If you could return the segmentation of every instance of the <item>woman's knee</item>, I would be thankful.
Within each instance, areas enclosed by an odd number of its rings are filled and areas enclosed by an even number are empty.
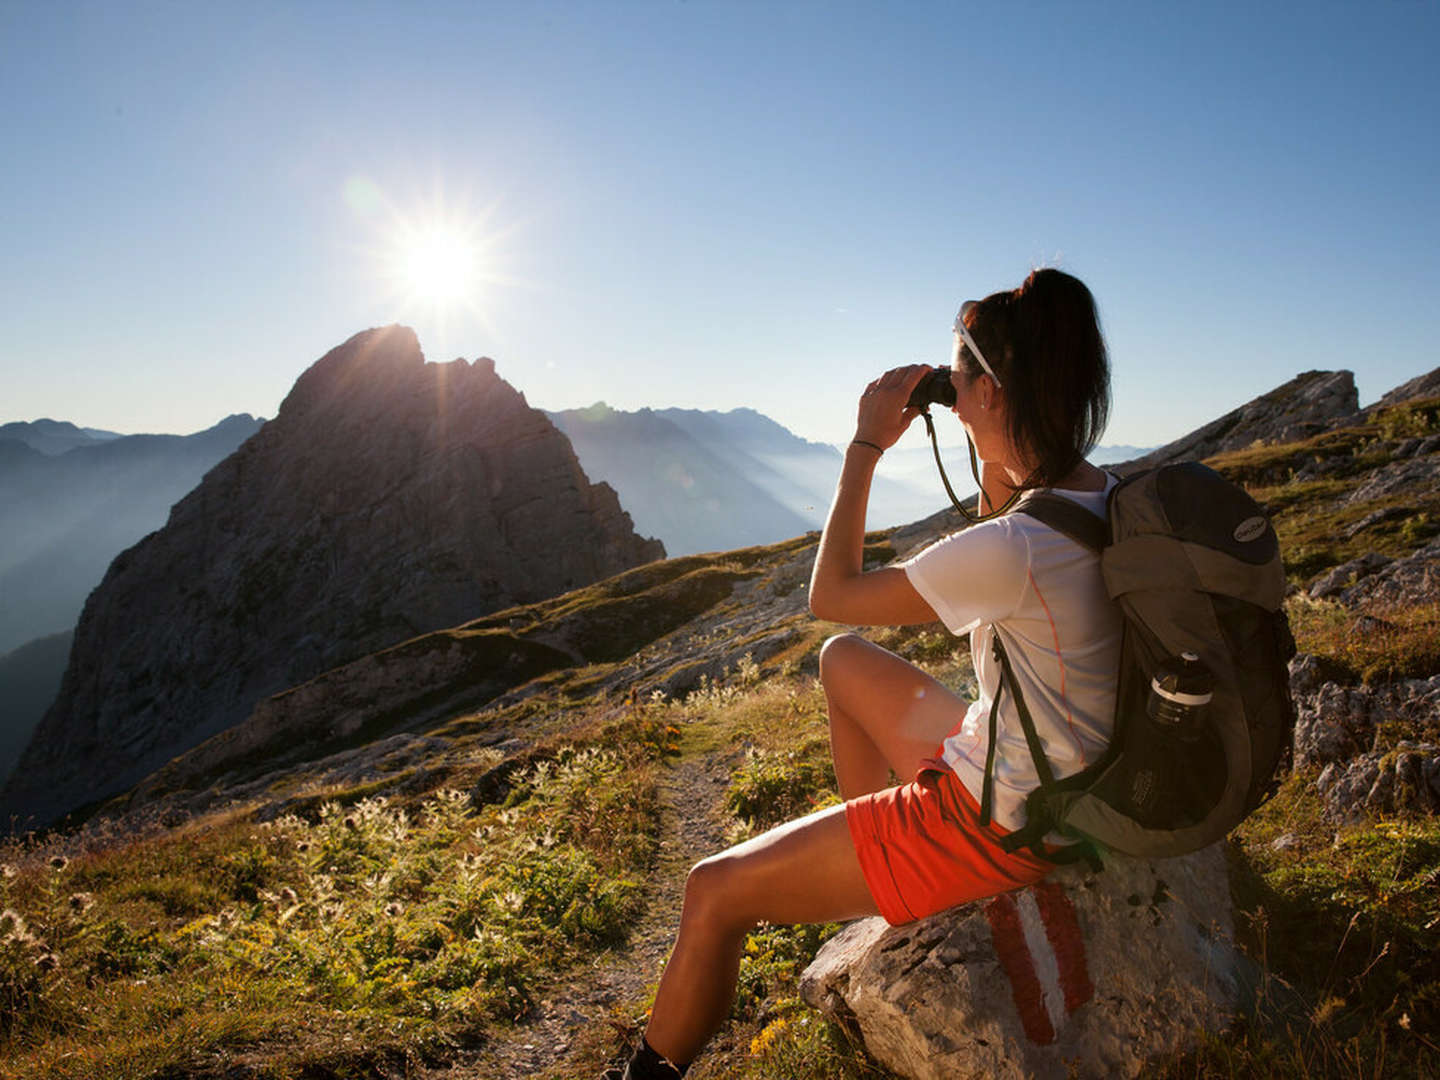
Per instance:
[[[758,921],[745,914],[749,908],[744,885],[746,875],[741,861],[728,852],[722,852],[701,860],[692,867],[687,878],[684,897],[684,916],[711,925],[721,925],[730,930],[747,930]]]
[[[857,650],[868,647],[870,643],[856,633],[846,632],[829,637],[822,646],[819,655],[819,667],[822,684],[826,682],[827,676],[833,676],[837,668],[845,664],[847,657],[853,660]]]

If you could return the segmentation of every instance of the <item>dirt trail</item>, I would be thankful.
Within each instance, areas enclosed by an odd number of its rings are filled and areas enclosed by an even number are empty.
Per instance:
[[[606,954],[571,972],[543,993],[532,1017],[444,1071],[425,1074],[429,1080],[476,1080],[480,1078],[589,1077],[599,1073],[584,1045],[594,1048],[595,1038],[577,1042],[577,1033],[609,1030],[612,1006],[639,1001],[656,978],[673,942],[678,922],[687,872],[695,861],[724,847],[721,801],[730,772],[720,754],[684,760],[662,771],[658,784],[661,808],[659,861],[651,877],[647,907],[623,952]]]

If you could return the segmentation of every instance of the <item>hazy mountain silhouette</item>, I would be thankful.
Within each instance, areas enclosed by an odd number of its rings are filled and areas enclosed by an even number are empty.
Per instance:
[[[0,443],[0,612],[0,654],[26,642],[73,627],[89,592],[99,583],[114,556],[164,524],[172,506],[197,484],[207,471],[258,430],[264,421],[240,413],[193,435],[143,435],[98,437],[69,423],[46,420],[3,425]]]
[[[7,780],[36,726],[54,699],[63,675],[73,638],[72,630],[36,640],[0,657],[0,784]]]
[[[832,485],[838,458],[833,448],[804,443],[758,414],[738,415],[670,410],[620,411],[598,402],[588,408],[547,413],[556,426],[568,436],[587,474],[612,485],[642,533],[660,536],[671,556],[746,546],[799,535],[815,527],[816,496],[799,483],[785,478],[755,454],[761,443],[780,444],[787,439],[828,461]],[[738,438],[728,442],[724,434],[733,426]],[[793,457],[803,461],[806,452],[796,448]],[[743,441],[737,435],[742,428],[749,434]],[[760,431],[768,423],[774,431]]]
[[[770,418],[747,407],[723,412],[673,408],[623,411],[600,402],[587,408],[549,413],[552,419],[570,438],[588,475],[612,484],[640,530],[659,536],[673,555],[719,550],[786,539],[822,527],[840,470],[841,452],[832,445],[803,440]],[[936,510],[945,498],[930,464],[930,475],[916,483],[881,471],[872,488],[869,527],[876,528],[913,520]]]
[[[15,440],[44,455],[57,455],[80,446],[90,446],[122,437],[119,433],[90,428],[81,428],[69,422],[43,418],[31,422],[17,421],[0,424],[0,440]]]

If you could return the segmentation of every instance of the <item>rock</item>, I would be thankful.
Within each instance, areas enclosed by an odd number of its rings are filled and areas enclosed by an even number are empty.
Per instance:
[[[1399,507],[1388,507],[1373,511],[1344,530],[1343,534],[1346,539],[1351,539],[1363,531],[1381,523],[1408,518],[1412,514],[1409,510]]]
[[[1370,747],[1374,736],[1374,695],[1363,688],[1345,687],[1333,682],[1326,682],[1314,693],[1296,701],[1297,715],[1294,738],[1294,759],[1297,767],[1310,768],[1344,760]]]
[[[1339,419],[1352,416],[1357,412],[1358,396],[1352,372],[1342,371],[1307,371],[1288,382],[1176,440],[1142,457],[1111,468],[1125,475],[1173,461],[1200,460],[1225,451],[1243,449],[1258,442],[1273,443],[1302,439],[1329,429]]]
[[[1353,823],[1364,819],[1401,813],[1440,814],[1440,745],[1401,740],[1393,750],[1369,752],[1349,760],[1335,762],[1325,767],[1315,784],[1324,799],[1327,817],[1338,823]]]
[[[1334,568],[1310,587],[1309,595],[1315,599],[1330,597],[1340,593],[1353,584],[1358,579],[1378,571],[1393,561],[1390,557],[1371,552]]]
[[[1364,410],[1367,415],[1378,410],[1413,400],[1440,396],[1440,366],[1401,385],[1382,396],[1380,400]]]
[[[1369,474],[1343,498],[1344,504],[1353,505],[1373,501],[1392,495],[1410,493],[1417,490],[1433,490],[1440,485],[1440,460],[1433,455],[1417,456],[1405,459],[1394,460]]]
[[[1312,655],[1298,652],[1290,661],[1288,666],[1290,690],[1293,698],[1298,700],[1300,696],[1316,691],[1325,680],[1323,665]]]
[[[1421,733],[1440,732],[1440,673],[1427,679],[1401,679],[1374,687],[1344,685],[1325,679],[1321,663],[1311,656],[1299,655],[1290,664],[1290,689],[1297,711],[1293,757],[1298,768],[1322,768],[1316,784],[1324,800],[1326,816],[1337,822],[1355,821],[1371,815],[1417,810],[1426,813],[1440,812],[1440,753],[1430,741],[1400,741],[1392,748],[1377,744],[1388,726]],[[1362,615],[1356,624],[1374,617]]]
[[[954,909],[905,926],[889,927],[878,917],[853,923],[824,946],[801,979],[802,998],[860,1035],[868,1052],[885,1067],[914,1080],[992,1077],[1136,1076],[1153,1059],[1184,1050],[1206,1032],[1223,1032],[1239,1005],[1242,992],[1223,844],[1180,859],[1143,860],[1112,856],[1100,875],[1072,866],[1035,886]]]
[[[1376,563],[1376,572],[1362,576],[1337,594],[1340,602],[1352,607],[1363,605],[1379,610],[1392,609],[1433,602],[1440,596],[1440,536],[1403,558]],[[1382,559],[1373,555],[1364,558]]]
[[[514,604],[538,600],[663,556],[662,545],[637,536],[611,488],[588,482],[565,436],[496,374],[492,360],[427,364],[411,329],[394,326],[360,333],[316,362],[298,380],[275,417],[214,468],[171,512],[168,524],[117,557],[84,608],[62,687],[5,791],[2,813],[46,821],[81,804],[125,789],[180,753],[245,718],[257,701],[380,648]]]

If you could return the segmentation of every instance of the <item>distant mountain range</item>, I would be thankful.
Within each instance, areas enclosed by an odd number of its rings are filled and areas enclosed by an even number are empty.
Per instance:
[[[671,556],[728,549],[783,540],[822,527],[839,473],[842,451],[833,445],[803,440],[771,419],[746,407],[724,412],[670,408],[623,411],[599,402],[589,407],[548,413],[555,425],[568,435],[588,476],[612,485],[641,532],[662,538]],[[906,445],[890,449],[876,470],[866,525],[873,530],[913,522],[949,505],[937,472],[932,449],[907,436]],[[969,471],[968,452],[963,443],[939,448],[952,486],[961,497],[976,490]],[[1091,459],[1101,464],[1127,460],[1149,450],[1144,447],[1101,447]],[[960,436],[957,425],[946,436]]]
[[[17,421],[0,424],[0,448],[6,440],[17,441],[40,453],[47,455],[57,455],[80,446],[88,446],[123,437],[120,433],[90,428],[81,428],[69,422],[43,418],[31,422]]]
[[[203,431],[189,435],[118,435],[51,420],[8,423],[0,427],[0,576],[0,655],[36,638],[73,628],[87,595],[99,583],[114,556],[164,524],[171,507],[197,484],[203,475],[258,430],[265,421],[238,413]]]
[[[825,485],[833,486],[840,459],[834,447],[802,440],[768,418],[747,408],[720,413],[678,409],[614,410],[602,402],[586,408],[547,413],[554,424],[568,436],[588,476],[611,484],[641,533],[661,537],[670,556],[743,547],[798,535],[819,526],[828,502]]]

